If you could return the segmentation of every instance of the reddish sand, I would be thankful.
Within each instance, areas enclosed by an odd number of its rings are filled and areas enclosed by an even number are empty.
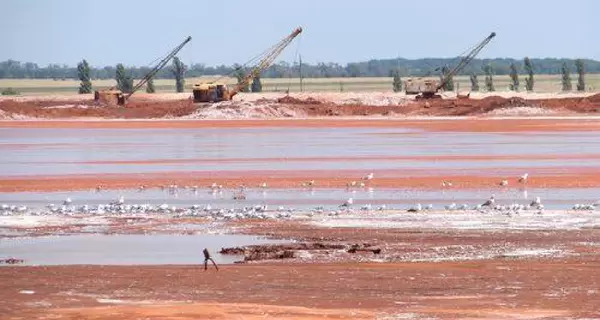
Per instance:
[[[81,174],[65,175],[0,177],[0,192],[49,191],[88,190],[100,186],[105,189],[119,189],[136,188],[141,185],[148,187],[157,187],[170,185],[207,187],[214,182],[228,188],[234,188],[239,186],[256,187],[265,181],[270,188],[300,188],[306,181],[315,180],[315,188],[343,188],[351,181],[360,181],[365,172],[354,170],[326,171],[308,170],[310,171],[284,171],[174,172],[121,174]],[[517,173],[526,172],[523,167],[508,170],[514,173],[505,175],[460,174],[423,169],[375,171],[376,179],[366,183],[366,187],[393,188],[440,188],[443,180],[452,182],[454,188],[471,188],[500,187],[499,183],[504,179],[509,179],[509,188],[520,188],[524,186],[516,181]],[[600,187],[600,168],[572,168],[564,167],[556,174],[557,168],[538,168],[529,171],[531,177],[526,184],[530,187],[562,188]]]
[[[361,309],[363,317],[377,313],[413,313],[448,319],[464,318],[567,317],[585,317],[598,316],[598,289],[600,285],[597,273],[600,263],[595,257],[583,257],[574,259],[518,261],[510,260],[433,263],[342,264],[271,265],[250,265],[222,266],[221,270],[204,272],[199,266],[114,267],[110,266],[0,267],[0,310],[4,318],[35,317],[76,319],[91,317],[95,319],[135,319],[160,316],[183,319],[205,316],[207,310],[201,311],[201,305],[187,305],[179,309],[177,304],[152,306],[119,306],[99,309],[94,307],[104,305],[96,299],[119,299],[127,301],[175,301],[262,304],[253,310],[246,309],[221,316],[216,309],[215,318],[262,314],[290,318],[309,319],[318,315],[325,316],[329,311],[318,312],[322,308],[339,310],[332,312],[348,317],[353,310]],[[297,314],[298,309],[286,308],[279,309],[264,305],[307,307]],[[19,290],[34,290],[34,294],[19,294]]]
[[[260,127],[339,127],[410,128],[434,131],[465,132],[525,132],[548,131],[593,131],[600,130],[600,119],[567,119],[489,119],[445,120],[413,120],[381,119],[377,120],[371,119],[288,119],[256,120],[123,120],[100,120],[96,121],[84,120],[51,120],[29,121],[0,121],[0,127],[7,128],[75,128],[79,129],[110,128],[176,128],[180,129],[201,128],[237,128]]]

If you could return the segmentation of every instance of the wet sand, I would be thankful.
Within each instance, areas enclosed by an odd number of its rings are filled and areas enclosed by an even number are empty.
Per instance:
[[[302,184],[315,179],[314,188],[345,188],[350,181],[361,181],[364,171],[353,170],[329,171],[314,170],[310,171],[283,171],[221,172],[217,171],[140,173],[124,174],[73,175],[27,176],[0,177],[0,192],[19,192],[36,191],[40,192],[86,190],[92,190],[99,186],[103,189],[134,189],[142,185],[153,188],[175,184],[181,186],[196,186],[206,189],[215,182],[227,189],[233,189],[243,185],[257,189],[260,183],[266,182],[270,188],[303,188]],[[554,168],[537,168],[533,170],[525,168],[513,168],[483,176],[475,172],[471,174],[458,174],[452,171],[424,170],[374,171],[378,178],[366,183],[366,187],[381,188],[404,188],[441,189],[441,181],[451,181],[454,189],[498,188],[502,189],[530,187],[535,188],[581,188],[600,187],[600,168],[561,168],[558,174]],[[522,172],[529,172],[531,177],[526,184],[518,183],[517,179]],[[500,188],[499,183],[504,179],[510,179],[509,186]]]
[[[20,316],[35,317],[43,316],[70,319],[89,317],[96,319],[127,318],[131,319],[146,316],[181,316],[184,320],[205,314],[193,301],[224,303],[249,303],[257,306],[223,315],[215,314],[216,319],[259,314],[289,319],[295,317],[299,319],[322,318],[330,312],[322,309],[345,309],[331,312],[341,318],[349,318],[355,310],[366,318],[375,318],[371,315],[411,314],[449,319],[514,318],[523,319],[541,317],[555,318],[600,316],[597,304],[599,283],[596,277],[600,262],[596,256],[559,260],[546,259],[527,261],[512,260],[428,263],[361,263],[286,265],[248,265],[224,266],[217,272],[213,270],[205,272],[197,266],[140,267],[82,266],[58,267],[9,267],[0,269],[0,298],[4,303],[0,309],[5,319],[15,319]],[[153,307],[135,304],[158,300],[167,305]],[[115,300],[116,307],[97,309],[102,305]],[[33,290],[34,294],[19,294],[19,290]],[[135,306],[117,306],[128,301]],[[268,305],[295,307],[291,308],[273,308]],[[181,309],[174,302],[185,303]]]
[[[302,119],[236,120],[86,120],[40,120],[0,121],[0,128],[63,128],[92,129],[157,128],[177,128],[181,129],[200,128],[248,128],[267,127],[290,128],[296,127],[305,128],[325,127],[330,128],[413,128],[431,131],[454,132],[525,132],[548,131],[596,131],[600,129],[600,118],[585,117],[581,118],[566,118],[530,119],[510,119],[468,118],[442,119],[431,118],[426,120],[371,119],[350,118],[344,119]]]

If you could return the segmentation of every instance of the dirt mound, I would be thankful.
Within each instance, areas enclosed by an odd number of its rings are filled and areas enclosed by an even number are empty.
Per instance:
[[[306,115],[303,111],[297,108],[292,108],[287,105],[278,105],[273,103],[269,103],[264,101],[260,102],[238,102],[227,101],[199,107],[196,111],[191,114],[183,116],[184,119],[261,119],[280,118],[301,117],[305,117]]]
[[[587,98],[587,100],[588,100],[593,103],[600,103],[600,93],[598,94],[596,94]]]
[[[244,262],[251,261],[271,260],[290,259],[295,257],[295,252],[300,251],[327,250],[340,250],[345,248],[345,246],[341,244],[306,243],[295,243],[297,244],[277,245],[254,245],[242,247],[224,248],[221,249],[220,254],[240,255],[244,255]],[[353,247],[350,249],[354,248],[356,253],[356,248]]]
[[[279,103],[289,104],[302,105],[304,104],[309,105],[321,104],[322,102],[318,100],[311,97],[302,100],[302,99],[295,98],[291,96],[288,95],[282,98],[278,98],[277,101]]]
[[[266,95],[246,95],[240,100],[201,105],[193,103],[191,99],[164,100],[154,99],[133,99],[124,107],[99,105],[87,97],[76,99],[52,99],[0,100],[0,118],[8,120],[34,118],[50,119],[89,118],[120,119],[149,119],[172,118],[195,119],[261,119],[284,118],[325,117],[375,117],[442,116],[517,115],[570,114],[574,113],[597,114],[600,110],[600,94],[584,97],[555,97],[530,99],[525,95],[518,97],[487,96],[480,99],[463,97],[425,100],[416,101],[402,94],[382,93],[365,94],[348,92],[335,94],[305,93],[284,96]]]
[[[519,106],[512,107],[506,107],[492,110],[485,115],[498,116],[525,116],[542,115],[546,115],[555,114],[555,111],[539,107]]]
[[[73,102],[49,101],[36,101],[18,102],[11,100],[0,101],[0,110],[14,118],[20,116],[38,118],[48,118],[52,119],[61,118],[121,118],[130,119],[139,118],[141,119],[179,117],[193,113],[197,109],[191,101],[187,100],[155,102],[130,102],[125,106],[103,106],[96,104],[93,100],[81,102],[77,104],[73,104]]]

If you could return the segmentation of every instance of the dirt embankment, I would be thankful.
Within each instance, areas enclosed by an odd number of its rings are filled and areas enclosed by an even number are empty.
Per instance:
[[[93,100],[84,100],[75,102],[71,101],[51,100],[31,100],[19,102],[12,100],[8,100],[0,101],[0,109],[4,118],[12,119],[18,116],[22,118],[44,118],[51,119],[74,118],[139,119],[164,118],[176,118],[193,113],[197,108],[190,99],[185,100],[165,101],[133,101],[128,103],[126,107],[114,106],[104,106],[96,104]]]
[[[463,97],[443,99],[415,100],[405,97],[401,100],[391,100],[380,94],[376,99],[357,99],[334,101],[320,99],[304,95],[300,98],[291,95],[275,98],[244,99],[214,104],[195,104],[189,99],[148,99],[131,100],[126,107],[110,106],[102,106],[89,99],[73,100],[48,99],[0,100],[0,117],[7,119],[38,118],[60,119],[65,118],[145,119],[158,118],[219,119],[314,117],[382,116],[387,117],[402,116],[450,116],[509,115],[586,114],[600,114],[600,94],[585,97],[549,98],[526,99],[518,97],[506,98],[498,96],[490,96],[479,99],[472,99]]]
[[[570,114],[575,113],[592,114],[600,112],[600,93],[594,96],[581,98],[539,99],[507,98],[492,96],[481,99],[460,98],[456,99],[436,99],[415,101],[402,105],[375,106],[363,105],[339,105],[331,103],[324,103],[310,99],[300,100],[289,96],[277,101],[296,110],[301,110],[309,116],[372,116],[376,115],[385,116],[403,115],[416,116],[471,116],[491,114],[500,115],[511,115],[510,109],[520,108],[524,111],[521,115],[550,114]]]

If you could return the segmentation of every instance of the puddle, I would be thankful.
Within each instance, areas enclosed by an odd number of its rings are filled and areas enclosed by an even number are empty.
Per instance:
[[[239,256],[221,255],[217,252],[223,247],[231,247],[258,244],[277,243],[285,243],[290,241],[272,240],[246,235],[101,235],[74,235],[72,236],[61,236],[11,239],[0,239],[0,258],[12,257],[26,260],[24,265],[77,265],[82,264],[105,265],[156,265],[179,264],[203,264],[202,248],[208,248],[217,264],[230,264],[243,258]]]

